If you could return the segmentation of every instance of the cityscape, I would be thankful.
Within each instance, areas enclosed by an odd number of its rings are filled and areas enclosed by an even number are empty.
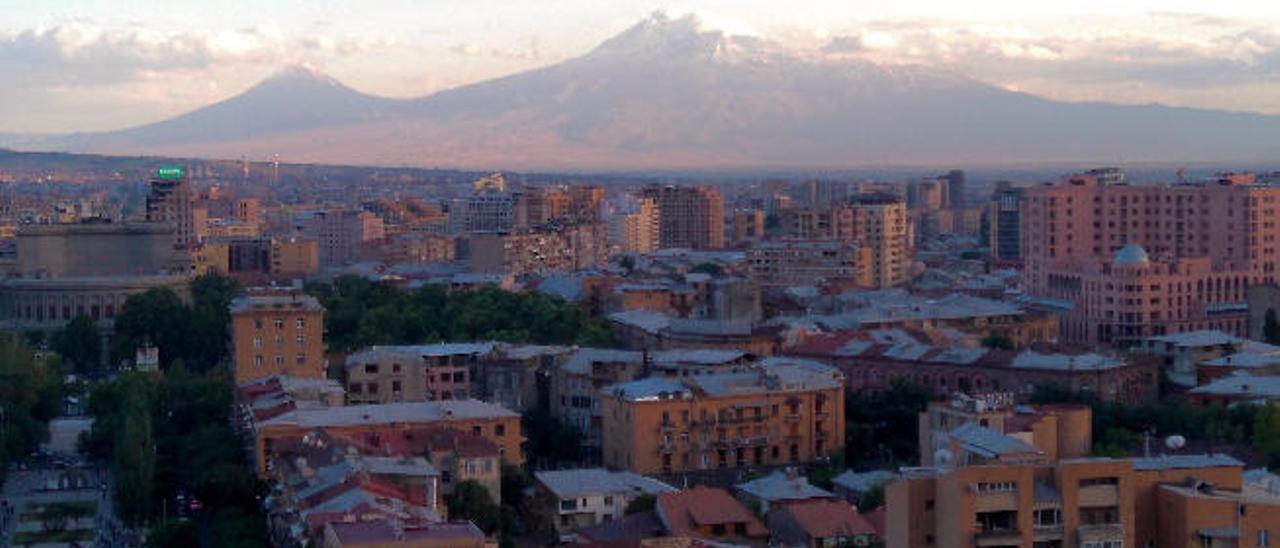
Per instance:
[[[644,2],[410,3],[376,0],[295,6],[284,2],[156,5],[124,1],[119,12],[78,2],[20,3],[0,26],[0,68],[14,80],[0,104],[0,546],[103,548],[506,548],[513,547],[1264,548],[1280,530],[1280,108],[1271,101],[1279,88],[1280,10],[1247,4],[1165,11],[1159,2],[1037,7],[978,1],[969,12],[944,3],[694,2],[688,13]],[[1090,24],[1086,38],[1046,22]]]

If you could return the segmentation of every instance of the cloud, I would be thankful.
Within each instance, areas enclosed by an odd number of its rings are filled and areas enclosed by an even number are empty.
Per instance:
[[[486,47],[475,43],[457,43],[446,48],[452,53],[460,56],[471,57],[486,57],[495,59],[528,61],[545,59],[540,43],[537,39],[529,39],[523,43],[505,47],[491,46]]]

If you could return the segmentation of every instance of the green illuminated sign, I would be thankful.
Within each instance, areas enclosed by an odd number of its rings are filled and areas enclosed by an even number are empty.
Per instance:
[[[155,177],[161,179],[179,179],[183,177],[184,171],[182,167],[161,167],[156,170]]]

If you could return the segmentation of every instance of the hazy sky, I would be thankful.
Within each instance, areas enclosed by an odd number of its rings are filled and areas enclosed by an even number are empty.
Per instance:
[[[863,57],[885,63],[918,63],[946,67],[1001,86],[1061,99],[1170,104],[1280,113],[1280,0],[1220,1],[1071,0],[1066,2],[954,0],[821,1],[695,0],[665,2],[642,0],[217,0],[92,1],[0,0],[0,131],[28,132],[114,129],[154,121],[234,95],[285,64],[309,63],[365,93],[410,97],[576,57],[656,11],[697,14],[708,27],[769,38],[813,55]]]

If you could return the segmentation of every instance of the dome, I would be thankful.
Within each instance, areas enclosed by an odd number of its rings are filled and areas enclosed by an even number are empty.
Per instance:
[[[1149,256],[1144,248],[1136,244],[1128,244],[1117,250],[1114,257],[1114,263],[1120,265],[1144,264],[1149,262]]]

